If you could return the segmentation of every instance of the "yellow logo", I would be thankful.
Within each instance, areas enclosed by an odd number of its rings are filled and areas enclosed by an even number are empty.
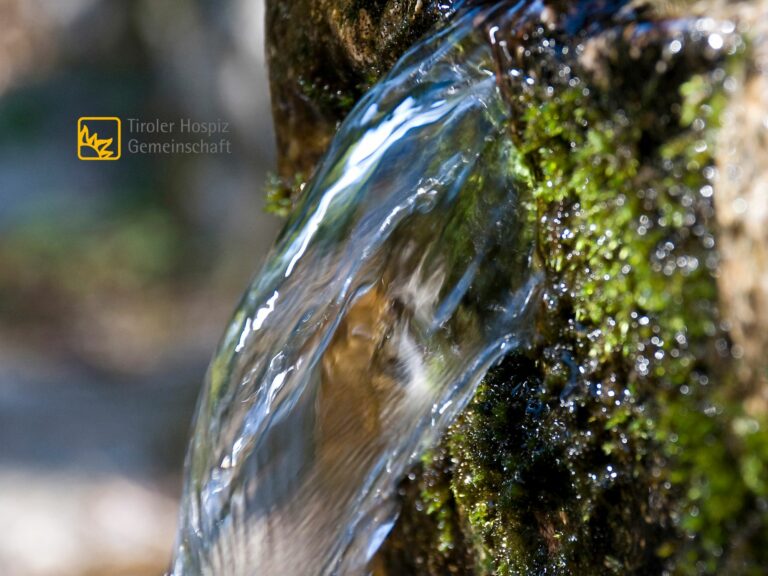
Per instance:
[[[111,160],[118,160],[121,155],[121,120],[116,117],[81,117],[78,121],[78,159],[88,161]]]

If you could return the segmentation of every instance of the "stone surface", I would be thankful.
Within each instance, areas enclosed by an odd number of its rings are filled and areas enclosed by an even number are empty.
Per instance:
[[[716,202],[721,260],[719,287],[724,316],[729,322],[736,354],[742,360],[737,367],[740,383],[746,390],[747,411],[757,414],[768,415],[768,360],[765,354],[768,345],[768,1],[741,4],[736,11],[742,22],[748,22],[753,43],[754,59],[733,79],[731,99],[724,115],[717,160],[718,173]]]
[[[276,126],[278,154],[278,175],[289,194],[309,177],[341,121],[358,98],[419,38],[435,24],[452,12],[452,0],[437,2],[433,0],[377,0],[366,2],[358,0],[269,0],[267,4],[267,37],[274,120]]]
[[[532,224],[538,235],[538,258],[549,285],[538,316],[538,336],[529,348],[509,358],[486,378],[474,401],[433,454],[403,484],[404,514],[373,565],[375,574],[763,574],[768,538],[768,419],[764,352],[768,330],[768,198],[768,114],[765,34],[768,2],[633,2],[613,21],[599,10],[610,2],[549,2],[540,19],[510,38],[516,65],[536,80],[532,90],[511,82],[504,86],[515,119],[509,130],[520,156],[510,169],[527,195]],[[305,180],[350,105],[425,28],[446,15],[431,3],[392,3],[320,2],[321,13],[273,0],[270,7],[272,79],[283,183]],[[556,56],[551,46],[569,46],[570,57]]]

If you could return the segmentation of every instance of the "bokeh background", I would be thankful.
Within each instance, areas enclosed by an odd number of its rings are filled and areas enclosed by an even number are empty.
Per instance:
[[[160,575],[167,567],[173,543],[185,445],[194,404],[210,355],[243,288],[261,263],[280,223],[265,213],[263,187],[275,158],[265,66],[262,0],[0,0],[0,572],[3,576]],[[100,115],[169,120],[229,121],[232,128],[232,156],[133,156],[125,154],[119,162],[80,162],[75,151],[77,117]]]

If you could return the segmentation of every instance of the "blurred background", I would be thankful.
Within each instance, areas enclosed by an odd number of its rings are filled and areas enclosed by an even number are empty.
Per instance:
[[[263,0],[0,0],[0,574],[4,576],[159,575],[167,568],[173,543],[184,450],[194,404],[210,355],[242,290],[260,265],[280,223],[264,211],[264,183],[275,158],[263,48]],[[76,125],[79,116],[111,116],[231,122],[232,156],[142,156],[125,154],[118,162],[80,162],[76,153]]]

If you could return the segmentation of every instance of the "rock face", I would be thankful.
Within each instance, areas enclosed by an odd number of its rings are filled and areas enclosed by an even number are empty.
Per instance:
[[[719,287],[724,317],[728,320],[735,351],[741,361],[737,367],[740,384],[744,387],[748,413],[768,415],[768,373],[765,354],[768,345],[768,178],[768,2],[743,3],[734,11],[741,20],[750,23],[753,57],[742,74],[738,90],[734,90],[724,114],[717,155],[718,176],[716,205],[721,265]]]
[[[767,2],[573,2],[547,2],[523,28],[495,32],[508,43],[499,53],[500,70],[518,70],[532,82],[505,81],[502,85],[513,113],[508,135],[519,152],[509,169],[524,194],[537,236],[537,260],[548,281],[538,314],[536,339],[489,374],[471,405],[438,446],[403,484],[403,515],[371,567],[375,574],[729,574],[763,574],[768,562],[768,418],[765,350],[768,340],[768,110]],[[417,37],[451,11],[437,2],[270,1],[268,12],[273,97],[283,182],[299,182],[309,175],[337,125],[354,101]]]
[[[363,2],[359,0],[272,0],[267,3],[267,49],[271,80],[273,111],[277,134],[279,177],[290,187],[301,182],[309,177],[340,122],[356,101],[409,47],[438,21],[452,13],[452,0],[440,2],[417,0],[376,0]]]

